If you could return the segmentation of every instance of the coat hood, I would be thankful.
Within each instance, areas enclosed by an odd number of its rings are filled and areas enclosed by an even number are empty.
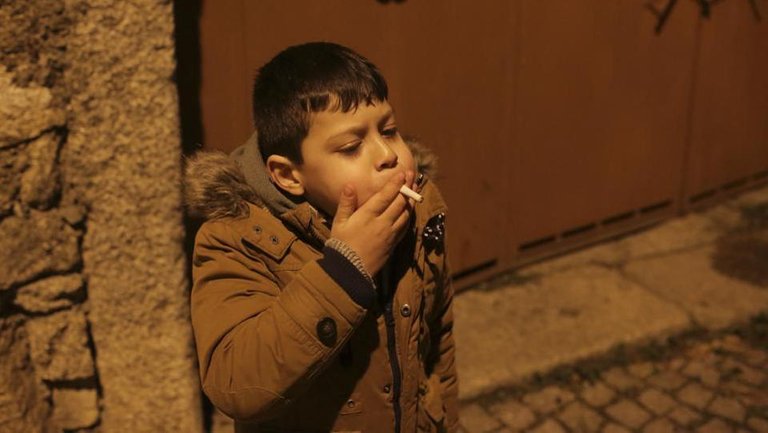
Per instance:
[[[222,152],[198,152],[186,160],[184,172],[184,197],[188,214],[195,219],[209,220],[227,217],[240,217],[248,215],[248,202],[264,207],[274,215],[278,216],[295,209],[305,201],[301,198],[293,200],[279,190],[270,180],[258,147],[256,132],[246,142],[228,155]],[[412,138],[405,138],[405,142],[409,147],[416,162],[418,172],[429,178],[435,178],[437,170],[437,157],[432,151]]]

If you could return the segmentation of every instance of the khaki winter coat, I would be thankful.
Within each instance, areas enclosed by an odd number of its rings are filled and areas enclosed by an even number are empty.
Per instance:
[[[187,170],[188,204],[206,219],[195,238],[191,311],[202,389],[216,407],[236,420],[236,432],[455,432],[458,426],[457,385],[454,357],[452,302],[453,294],[446,262],[443,224],[446,207],[434,183],[428,180],[423,186],[424,203],[417,204],[411,227],[386,267],[376,279],[379,299],[366,311],[317,263],[330,230],[314,209],[305,202],[277,217],[268,210],[228,156],[215,154],[196,158]]]

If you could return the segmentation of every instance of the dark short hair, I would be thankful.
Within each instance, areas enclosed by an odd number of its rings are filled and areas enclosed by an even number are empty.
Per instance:
[[[258,141],[262,157],[266,160],[269,155],[276,154],[284,156],[298,164],[303,163],[301,144],[308,134],[311,114],[331,109],[346,112],[355,109],[362,102],[369,104],[386,100],[388,95],[387,84],[378,68],[365,58],[347,47],[327,42],[313,42],[290,47],[282,51],[260,68],[255,79],[252,98],[254,122],[258,135]]]

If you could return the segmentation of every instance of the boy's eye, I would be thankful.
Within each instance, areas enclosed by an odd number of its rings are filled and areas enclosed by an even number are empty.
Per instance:
[[[356,154],[360,147],[360,143],[358,142],[356,143],[345,147],[340,149],[339,151],[344,154]]]
[[[386,137],[393,137],[397,136],[398,132],[398,128],[395,126],[386,128],[382,131],[382,135]]]

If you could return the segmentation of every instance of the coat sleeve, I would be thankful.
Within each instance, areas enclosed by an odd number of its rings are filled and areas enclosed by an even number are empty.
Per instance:
[[[458,431],[458,380],[455,362],[455,347],[453,333],[454,318],[453,313],[453,303],[454,295],[447,255],[444,251],[440,260],[440,276],[436,293],[437,294],[435,320],[433,327],[437,332],[434,338],[436,343],[431,346],[437,349],[433,353],[435,360],[433,374],[438,374],[440,379],[442,399],[445,406],[445,423],[448,432],[454,433]]]
[[[239,236],[223,222],[208,222],[202,226],[196,238],[193,261],[193,286],[191,296],[191,314],[203,390],[215,406],[234,419],[256,421],[274,417],[305,389],[333,358],[363,318],[366,310],[352,299],[342,287],[315,261],[307,262],[282,289],[262,260],[239,249]]]

